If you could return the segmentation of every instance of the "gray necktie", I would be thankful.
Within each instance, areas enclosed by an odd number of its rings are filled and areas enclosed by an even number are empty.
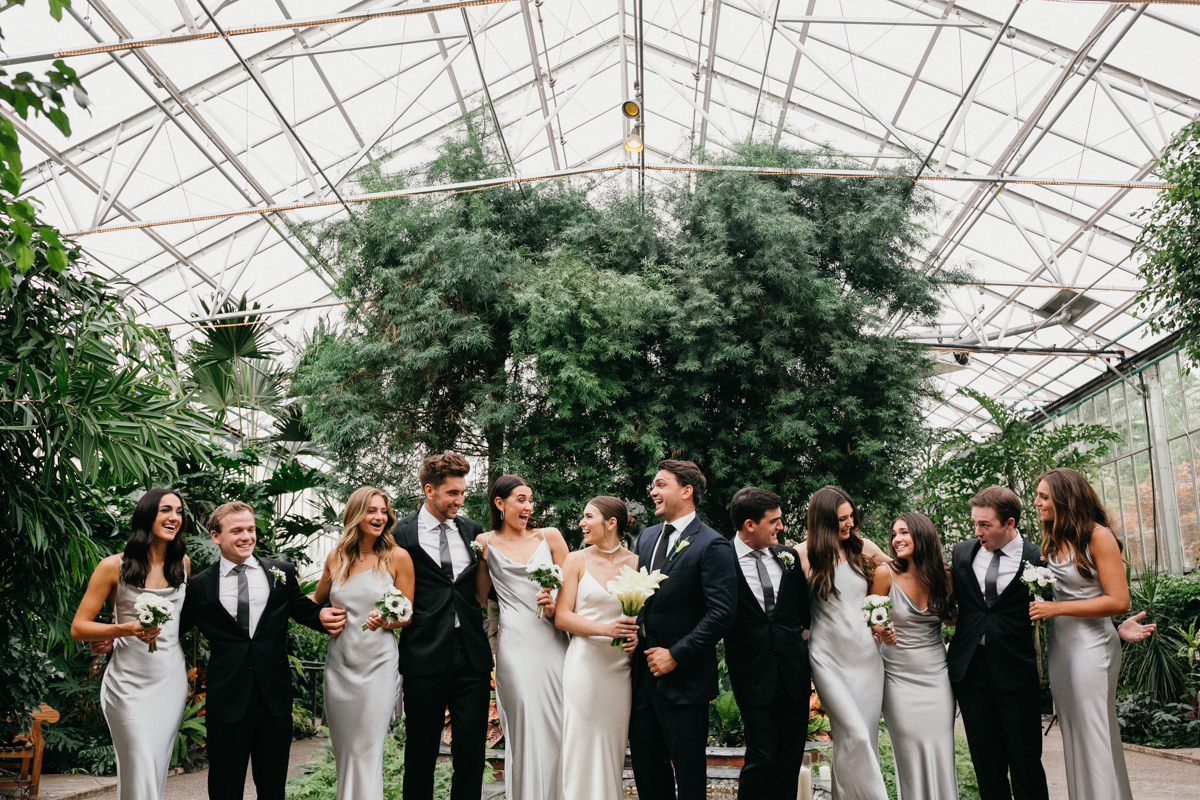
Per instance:
[[[239,626],[249,635],[250,631],[250,609],[248,583],[248,578],[246,572],[246,563],[233,567],[232,572],[237,575],[237,581],[238,595],[236,620]]]
[[[449,527],[448,523],[444,522],[438,525],[439,541],[439,555],[441,567],[448,577],[453,581],[454,579],[454,571],[449,549],[447,535]]]
[[[763,560],[765,554],[760,551],[752,551],[751,554],[755,560],[759,582],[762,588],[764,605],[765,611],[768,617],[772,616],[775,605],[775,601],[773,588]]]
[[[675,531],[675,527],[669,523],[664,526],[652,558],[651,567],[651,571],[659,569],[665,561],[667,547],[671,536]]]
[[[998,598],[997,586],[1000,560],[1003,555],[1002,551],[998,550],[993,552],[993,557],[988,567],[985,577],[985,601],[989,607],[993,605]]]

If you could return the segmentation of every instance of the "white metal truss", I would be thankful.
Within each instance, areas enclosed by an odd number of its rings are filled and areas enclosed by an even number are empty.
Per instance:
[[[831,147],[868,172],[921,165],[939,209],[916,265],[920,269],[968,268],[974,282],[947,290],[936,320],[891,319],[880,330],[910,339],[1000,352],[971,352],[966,366],[948,360],[940,377],[943,401],[928,410],[932,424],[974,427],[988,422],[977,406],[954,391],[964,385],[1036,408],[1106,371],[1105,358],[1064,355],[1076,351],[1134,353],[1154,343],[1144,320],[1130,315],[1136,294],[1138,210],[1154,200],[1152,161],[1175,132],[1200,114],[1200,8],[1194,5],[987,0],[428,0],[236,0],[182,0],[151,5],[141,0],[91,0],[55,26],[35,4],[6,11],[7,63],[36,71],[66,50],[95,102],[90,112],[73,110],[70,140],[39,119],[15,122],[25,152],[25,192],[42,202],[42,216],[78,238],[96,269],[123,277],[148,320],[184,337],[204,302],[245,294],[267,307],[281,341],[294,343],[321,318],[337,319],[341,305],[311,256],[306,224],[354,213],[364,169],[397,170],[419,165],[465,113],[478,108],[500,122],[508,171],[521,179],[586,172],[636,192],[636,163],[623,148],[631,126],[618,109],[644,73],[646,178],[667,180],[655,167],[691,164],[754,137],[804,147]]]

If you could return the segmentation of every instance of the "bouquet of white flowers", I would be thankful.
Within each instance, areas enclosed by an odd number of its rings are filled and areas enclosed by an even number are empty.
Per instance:
[[[608,582],[607,587],[608,591],[616,596],[621,604],[624,616],[636,618],[641,611],[645,603],[656,591],[659,584],[668,577],[658,570],[648,573],[645,567],[636,571],[628,565],[623,565],[617,578]],[[621,646],[624,640],[615,637],[611,642],[612,646]]]
[[[868,595],[864,600],[861,613],[863,621],[869,626],[880,626],[886,628],[891,627],[891,621],[892,603],[889,597],[881,595]]]
[[[529,579],[543,588],[554,590],[561,587],[563,574],[561,567],[546,558],[526,565],[526,569]],[[539,619],[543,617],[543,606],[538,605],[534,616]]]
[[[1039,567],[1032,564],[1026,563],[1020,579],[1028,588],[1032,596],[1039,599],[1051,599],[1057,584],[1057,580],[1052,571],[1047,567]],[[1031,623],[1039,627],[1044,627],[1045,620],[1035,620]]]
[[[412,603],[398,588],[390,587],[374,605],[379,611],[381,618],[386,622],[396,621],[405,622],[411,618],[413,611]],[[364,632],[368,627],[365,623],[360,627]]]
[[[134,607],[139,624],[144,628],[149,628],[160,626],[171,619],[174,611],[174,606],[172,602],[149,592],[144,592],[135,599]],[[149,643],[149,652],[154,653],[158,651],[157,640]]]

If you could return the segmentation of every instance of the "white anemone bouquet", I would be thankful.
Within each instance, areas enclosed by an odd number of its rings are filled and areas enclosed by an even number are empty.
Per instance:
[[[413,611],[412,603],[399,589],[392,587],[373,605],[379,610],[381,618],[386,622],[394,621],[403,623],[411,618]],[[364,632],[368,627],[365,623],[360,627]]]
[[[526,564],[526,569],[529,579],[543,588],[554,590],[562,586],[563,573],[560,566],[546,558]],[[536,619],[544,617],[543,606],[538,605],[535,613]]]
[[[139,624],[144,628],[153,628],[171,620],[174,612],[174,603],[149,592],[143,592],[135,599],[134,608]],[[149,643],[149,652],[154,653],[158,651],[157,640]]]
[[[892,602],[889,597],[881,595],[868,595],[864,600],[861,613],[863,621],[869,626],[891,627]]]
[[[1028,587],[1031,596],[1040,599],[1052,599],[1054,591],[1057,585],[1057,579],[1049,568],[1044,566],[1040,567],[1027,562],[1019,579]],[[1042,628],[1045,624],[1045,620],[1035,620],[1031,623]]]
[[[628,565],[623,565],[616,579],[607,582],[607,590],[617,597],[622,607],[623,615],[634,619],[639,615],[645,603],[656,591],[659,584],[668,577],[658,570],[649,573],[645,567],[635,570]],[[624,640],[615,637],[611,642],[612,646],[621,646]]]

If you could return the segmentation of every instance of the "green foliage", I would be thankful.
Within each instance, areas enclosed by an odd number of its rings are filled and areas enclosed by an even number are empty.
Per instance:
[[[1149,695],[1138,692],[1131,692],[1117,698],[1116,711],[1123,741],[1155,748],[1192,748],[1200,746],[1200,696],[1187,697],[1185,702],[1159,702]]]
[[[172,752],[171,766],[183,766],[190,770],[204,757],[203,750],[207,733],[206,720],[200,713],[205,705],[207,698],[201,697],[187,703],[183,711]]]
[[[337,791],[337,775],[331,746],[325,745],[324,758],[309,764],[304,773],[288,781],[285,788],[286,800],[335,800]],[[391,799],[401,797],[404,766],[403,759],[403,744],[389,735],[385,740],[383,761],[384,797]],[[437,764],[435,771],[433,800],[444,800],[449,797],[453,772],[451,764]],[[489,763],[485,766],[484,783],[494,780],[493,771]],[[323,728],[327,735],[329,730]]]
[[[1156,631],[1144,641],[1123,644],[1121,672],[1122,686],[1132,692],[1145,695],[1158,704],[1172,703],[1179,699],[1187,687],[1187,666],[1178,653],[1185,643],[1177,636],[1171,615],[1172,607],[1164,588],[1177,581],[1149,569],[1130,583],[1131,608],[1147,613],[1143,623],[1156,623]]]
[[[732,691],[726,690],[710,703],[709,714],[709,731],[708,738],[710,745],[721,747],[736,747],[744,745],[744,725],[737,702]]]
[[[969,501],[978,491],[992,485],[1003,485],[1013,490],[1022,500],[1024,512],[1020,528],[1036,543],[1041,537],[1038,520],[1032,508],[1038,477],[1052,468],[1067,467],[1087,474],[1108,452],[1109,443],[1118,438],[1108,427],[1091,424],[1037,425],[1015,407],[990,398],[974,390],[961,388],[960,393],[978,403],[988,413],[999,430],[982,436],[968,431],[948,431],[939,435],[927,450],[914,486],[916,506],[932,520],[946,542],[952,544],[973,536]]]
[[[19,199],[23,182],[21,157],[16,129],[9,119],[0,116],[0,289],[5,290],[35,267],[57,273],[67,268],[73,246],[62,241],[59,232],[37,220],[37,202],[30,199]],[[0,68],[0,101],[22,120],[28,120],[30,113],[46,117],[65,137],[70,135],[70,124],[64,109],[67,103],[64,93],[70,91],[76,104],[83,108],[89,106],[89,100],[74,70],[61,60],[56,60],[42,78],[26,71],[11,75]],[[61,19],[62,9],[70,6],[70,0],[50,0],[50,13],[57,20]],[[4,0],[0,11],[23,4],[25,0]]]
[[[405,505],[416,505],[415,465],[427,453],[452,449],[485,462],[489,478],[507,470],[523,473],[535,484],[545,521],[571,531],[584,502],[597,493],[640,499],[659,459],[672,456],[696,460],[710,481],[700,514],[710,523],[726,528],[728,498],[746,482],[781,492],[794,524],[810,492],[824,483],[837,482],[869,506],[896,508],[920,440],[918,405],[928,394],[929,359],[919,347],[871,334],[889,314],[931,315],[937,307],[933,281],[910,267],[924,232],[918,223],[932,208],[928,195],[900,181],[853,182],[824,178],[715,173],[682,179],[648,198],[646,214],[625,198],[579,183],[553,183],[445,197],[401,198],[373,203],[357,221],[339,220],[317,230],[321,253],[349,304],[343,327],[317,330],[295,373],[292,391],[305,399],[305,422],[331,462],[341,492],[368,482],[394,489]],[[365,190],[489,176],[498,162],[479,119],[473,116],[422,174],[367,176]],[[741,166],[837,166],[835,157],[750,145],[719,163]],[[484,510],[477,491],[468,510]]]
[[[1149,325],[1154,332],[1185,330],[1184,344],[1192,360],[1200,359],[1200,271],[1200,121],[1194,121],[1182,128],[1162,151],[1155,168],[1156,176],[1174,186],[1159,191],[1155,203],[1141,210],[1142,229],[1133,251],[1144,255],[1139,271],[1141,290],[1138,299],[1140,313],[1149,314]]]

